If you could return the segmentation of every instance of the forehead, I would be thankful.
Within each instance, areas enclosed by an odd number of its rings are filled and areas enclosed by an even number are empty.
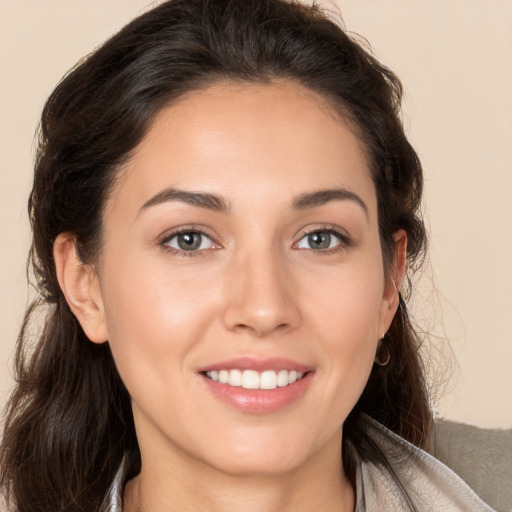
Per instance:
[[[269,84],[244,84],[222,83],[183,96],[158,114],[130,160],[122,167],[113,195],[113,202],[122,197],[140,205],[160,189],[171,187],[203,191],[235,197],[253,199],[256,190],[269,201],[300,194],[316,189],[339,187],[354,188],[368,199],[374,192],[363,144],[353,127],[326,98],[292,81]]]

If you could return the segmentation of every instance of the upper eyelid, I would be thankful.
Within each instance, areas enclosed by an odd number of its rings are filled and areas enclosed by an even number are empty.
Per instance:
[[[342,228],[338,226],[330,224],[325,225],[315,225],[309,226],[300,230],[296,236],[296,239],[299,240],[306,236],[316,232],[328,232],[333,233],[339,236],[344,240],[348,242],[351,238],[350,234]]]
[[[214,237],[206,233],[204,229],[196,229],[198,228],[191,229],[190,226],[182,226],[169,231],[168,230],[166,235],[158,239],[158,247],[168,253],[174,254],[175,256],[186,257],[196,257],[205,256],[209,251],[216,250],[223,247],[216,240]],[[212,247],[203,248],[203,249],[186,250],[172,246],[170,242],[176,237],[184,233],[196,233],[210,240]]]
[[[158,238],[158,244],[164,244],[175,236],[184,233],[189,233],[189,232],[201,234],[211,239],[215,243],[219,243],[215,234],[211,232],[212,231],[205,226],[197,225],[185,225],[181,226],[167,230],[162,234]]]
[[[183,231],[178,231],[171,233],[166,237],[163,239],[162,243],[166,243],[170,240],[171,240],[180,235],[183,234],[191,233],[200,235],[209,239],[213,242],[215,243],[214,239],[211,236],[204,232],[196,230],[181,230]]]
[[[328,227],[319,227],[303,230],[291,247],[296,250],[305,250],[320,254],[331,254],[339,251],[348,249],[354,246],[354,242],[351,236],[347,234],[344,230],[336,226],[332,226]],[[339,243],[334,247],[327,249],[318,250],[298,247],[301,241],[306,237],[316,232],[326,232],[334,235],[339,239]]]

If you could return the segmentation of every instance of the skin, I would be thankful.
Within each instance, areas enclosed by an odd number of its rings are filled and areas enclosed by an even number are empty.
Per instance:
[[[348,123],[331,109],[321,96],[291,82],[267,85],[220,84],[190,94],[160,112],[129,162],[123,167],[104,211],[104,239],[98,266],[82,265],[75,252],[72,234],[62,233],[54,248],[59,280],[70,306],[93,343],[109,342],[120,373],[131,395],[142,460],[142,473],[126,486],[124,510],[166,511],[242,511],[354,510],[354,494],[341,465],[342,424],[362,392],[372,367],[378,340],[386,333],[398,305],[396,287],[400,285],[405,259],[406,236],[402,231],[395,234],[396,252],[393,269],[385,273],[379,239],[376,194],[361,144]],[[197,369],[242,355],[254,358],[285,357],[311,367],[311,381],[303,394],[289,405],[271,413],[257,414],[237,410],[212,395]],[[222,211],[161,195],[170,189],[221,196],[227,208]],[[305,208],[296,208],[297,198],[323,190],[347,190],[353,197],[339,197]],[[180,251],[175,229],[205,232],[199,251]],[[308,233],[327,234],[332,230],[329,249],[312,248]]]

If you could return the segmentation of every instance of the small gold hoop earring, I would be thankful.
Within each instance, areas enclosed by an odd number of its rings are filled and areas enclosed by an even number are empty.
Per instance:
[[[378,343],[376,354],[374,359],[374,363],[382,367],[386,366],[390,361],[391,358],[390,353],[383,341],[384,338],[381,338]]]

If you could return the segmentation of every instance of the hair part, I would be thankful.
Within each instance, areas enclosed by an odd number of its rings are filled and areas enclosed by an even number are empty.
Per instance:
[[[393,233],[404,228],[408,237],[408,263],[411,270],[424,254],[426,235],[420,212],[422,173],[419,159],[406,138],[399,118],[402,90],[399,80],[317,7],[281,0],[170,0],[135,19],[92,54],[77,65],[59,84],[45,104],[41,121],[33,187],[28,207],[33,237],[30,259],[40,295],[27,311],[18,340],[16,359],[17,385],[9,401],[0,456],[0,487],[17,512],[58,511],[100,511],[103,498],[123,457],[128,457],[132,475],[141,466],[129,395],[117,372],[109,346],[90,343],[68,306],[57,282],[53,252],[54,239],[62,232],[73,233],[83,263],[95,263],[102,244],[102,213],[121,166],[128,160],[160,110],[187,93],[221,81],[268,83],[290,79],[321,95],[338,108],[356,128],[363,141],[377,195],[380,238],[386,270],[392,265]],[[344,437],[357,447],[362,441],[357,426],[357,417],[365,412],[418,446],[427,446],[432,421],[424,370],[419,352],[421,341],[411,325],[403,299],[385,340],[392,359],[386,368],[375,365],[365,390],[344,426]],[[34,351],[28,351],[28,329],[35,311],[42,306],[49,308]],[[346,470],[350,470],[350,460],[344,460]]]

